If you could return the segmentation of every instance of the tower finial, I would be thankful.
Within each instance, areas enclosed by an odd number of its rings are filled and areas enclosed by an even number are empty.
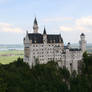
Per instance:
[[[36,17],[35,16],[34,23],[34,24],[38,25]]]
[[[26,34],[28,34],[28,30],[26,30]]]
[[[46,29],[44,25],[44,30],[43,34],[46,34]]]
[[[38,25],[36,17],[35,16],[33,27],[34,33],[38,33],[38,27],[39,29]]]
[[[26,36],[28,36],[28,30],[26,30]]]

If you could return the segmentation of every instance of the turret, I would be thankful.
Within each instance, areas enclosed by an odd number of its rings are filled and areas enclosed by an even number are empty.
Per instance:
[[[46,44],[47,42],[47,36],[45,27],[44,26],[43,37],[43,43]]]
[[[24,43],[29,43],[28,31],[26,31],[26,37],[24,39]]]
[[[67,44],[67,48],[71,49],[70,48],[70,44],[71,45],[69,41]]]
[[[34,20],[34,24],[33,27],[34,33],[38,33],[38,27],[39,29],[36,17]]]
[[[86,45],[85,34],[83,32],[80,36],[80,43],[79,41],[80,45],[80,48],[83,54],[86,50]]]
[[[28,31],[26,31],[26,37],[24,39],[24,61],[27,62],[30,55],[30,44],[28,35]]]
[[[26,37],[24,39],[24,43],[25,47],[30,47],[28,46],[30,42],[29,43],[28,31],[26,31]]]

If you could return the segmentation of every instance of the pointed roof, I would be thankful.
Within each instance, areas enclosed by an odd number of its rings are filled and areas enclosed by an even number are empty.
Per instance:
[[[35,16],[34,23],[34,24],[38,25],[36,17]]]
[[[63,43],[63,39],[60,35],[56,34],[57,35],[53,34],[47,34],[47,43]],[[35,43],[36,40],[36,43],[43,43],[43,35],[45,34],[35,33],[28,33],[29,40],[32,40],[32,43]],[[60,39],[61,41],[62,42],[59,41]]]
[[[46,30],[44,26],[44,30],[43,34],[46,34]]]
[[[26,30],[26,34],[28,34],[28,30]]]
[[[70,45],[70,42],[67,43]]]
[[[81,33],[81,36],[85,36],[85,34],[83,33]]]

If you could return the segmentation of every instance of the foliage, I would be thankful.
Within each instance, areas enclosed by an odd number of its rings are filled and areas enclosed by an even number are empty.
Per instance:
[[[75,71],[70,77],[70,75],[69,71],[64,67],[65,68],[59,68],[57,64],[57,63],[52,61],[47,63],[48,64],[39,64],[35,65],[31,70],[29,66],[29,65],[23,62],[23,59],[19,58],[17,60],[7,65],[4,65],[0,64],[0,92],[91,92],[92,84],[92,76],[89,77],[84,74],[80,75],[76,75]]]
[[[84,72],[84,73],[88,74],[92,74],[92,55],[89,55],[86,51],[83,55],[83,60],[85,65]]]

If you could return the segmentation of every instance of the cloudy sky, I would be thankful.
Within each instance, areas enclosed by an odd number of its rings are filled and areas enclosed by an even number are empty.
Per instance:
[[[29,32],[33,32],[32,28],[33,26],[33,21],[36,15],[38,21],[39,27],[39,32],[41,32],[42,34],[44,26],[46,27],[47,33],[54,34],[54,33],[59,34],[63,37],[65,43],[69,42],[74,43],[78,43],[80,36],[81,33],[85,33],[87,42],[90,43],[92,43],[92,0],[0,0],[0,44],[22,44],[23,42],[23,38],[25,35],[27,29]]]

